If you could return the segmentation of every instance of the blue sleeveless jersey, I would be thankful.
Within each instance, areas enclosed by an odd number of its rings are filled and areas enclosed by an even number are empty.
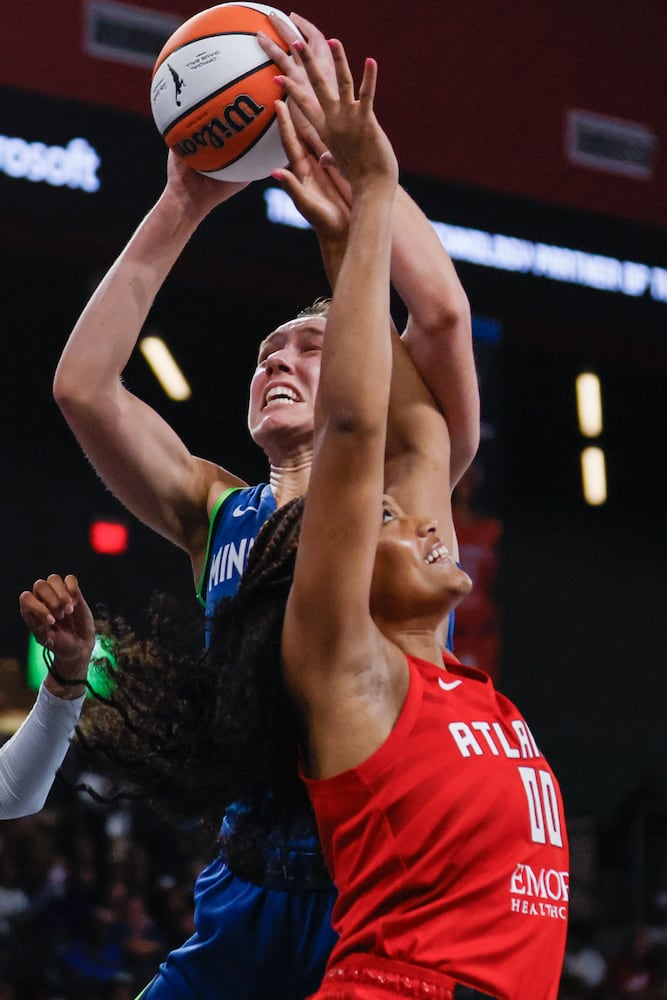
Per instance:
[[[198,597],[205,607],[206,623],[206,640],[208,645],[214,612],[220,599],[233,596],[237,591],[241,577],[246,565],[249,552],[262,525],[278,508],[268,483],[252,487],[227,489],[219,498],[211,513],[205,565],[197,587]]]

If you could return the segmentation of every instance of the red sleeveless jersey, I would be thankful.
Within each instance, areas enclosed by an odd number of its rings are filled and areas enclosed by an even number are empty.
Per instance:
[[[409,692],[394,729],[381,747],[361,765],[328,779],[306,781],[317,818],[323,850],[339,892],[332,923],[340,936],[329,961],[330,968],[355,955],[361,967],[365,953],[425,967],[501,1000],[556,1000],[566,939],[569,886],[567,841],[561,796],[553,774],[516,706],[495,690],[487,674],[462,665],[445,653],[446,669],[409,656]]]

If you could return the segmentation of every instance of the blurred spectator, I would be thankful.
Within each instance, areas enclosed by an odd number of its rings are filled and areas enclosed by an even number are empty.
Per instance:
[[[572,924],[569,929],[561,986],[562,1000],[580,998],[602,998],[602,988],[607,974],[607,962],[598,947],[594,944],[592,930],[588,925]]]
[[[74,996],[85,998],[98,995],[102,987],[115,983],[130,983],[130,977],[121,948],[113,941],[108,924],[97,911],[91,910],[80,924],[78,930],[63,952],[62,960],[69,976],[71,985],[75,988]]]
[[[153,976],[173,937],[180,945],[192,928],[192,875],[215,850],[215,845],[202,830],[171,827],[165,837],[165,818],[157,818],[146,806],[104,807],[75,792],[69,784],[59,783],[52,792],[45,810],[35,816],[0,824],[0,1000],[117,1000],[132,1000]],[[76,782],[81,777],[72,773],[69,780]]]
[[[13,856],[4,852],[0,857],[0,937],[4,937],[10,934],[12,926],[16,919],[28,911],[30,903],[29,899],[21,884],[17,865]]]
[[[147,911],[145,899],[140,895],[133,895],[124,902],[124,931],[120,944],[126,967],[138,989],[142,988],[155,974],[159,962],[165,953],[165,941],[152,918]]]
[[[657,954],[651,944],[648,928],[640,927],[633,931],[625,949],[617,956],[611,960],[606,984],[609,995],[614,1000],[625,998],[650,998],[667,995],[663,990],[665,982],[659,982],[659,971],[656,967]]]

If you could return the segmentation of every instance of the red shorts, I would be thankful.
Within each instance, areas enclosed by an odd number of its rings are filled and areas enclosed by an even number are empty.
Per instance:
[[[455,982],[442,974],[419,966],[370,955],[360,955],[349,959],[327,970],[319,990],[308,1000],[385,1000],[393,995],[414,1000],[453,1000]]]

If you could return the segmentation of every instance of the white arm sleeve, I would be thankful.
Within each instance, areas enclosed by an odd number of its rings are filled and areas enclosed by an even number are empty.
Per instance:
[[[63,761],[69,747],[69,742],[80,714],[85,696],[71,700],[64,700],[52,694],[41,684],[35,704],[30,713],[10,740],[0,748],[0,819],[11,819],[33,814],[42,809],[54,780],[56,772]]]

